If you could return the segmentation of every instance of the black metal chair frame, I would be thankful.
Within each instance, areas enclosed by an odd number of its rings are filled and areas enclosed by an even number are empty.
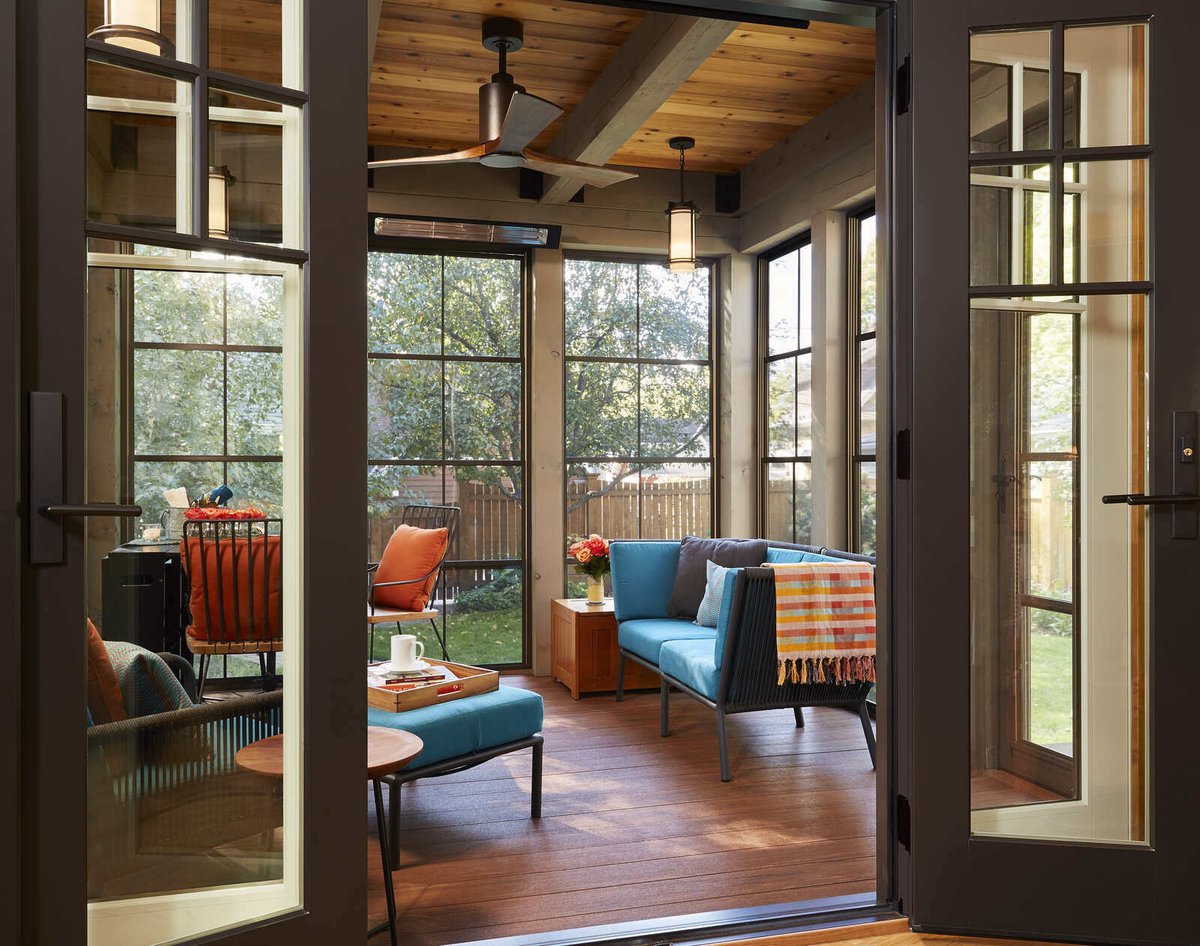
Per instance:
[[[441,571],[457,536],[460,513],[460,508],[455,506],[420,504],[406,504],[403,509],[399,524],[424,529],[446,528],[448,533],[446,547],[435,567],[419,578],[382,582],[374,582],[374,576],[379,567],[380,562],[368,563],[368,605],[371,615],[375,612],[375,588],[423,583],[436,573],[435,594],[440,585],[445,599],[445,579]],[[446,639],[436,620],[429,618],[441,651],[443,661],[449,659]],[[370,635],[368,659],[373,659],[376,624],[369,624]],[[397,621],[397,630],[403,626]]]
[[[860,718],[873,767],[876,762],[876,742],[867,700],[872,684],[791,683],[777,684],[774,575],[770,567],[744,568],[735,580],[716,699],[712,700],[683,682],[663,672],[660,667],[623,648],[619,648],[616,700],[621,701],[624,695],[625,660],[631,660],[660,676],[660,736],[669,736],[669,697],[672,686],[716,712],[721,781],[731,781],[726,732],[726,716],[730,714],[789,708],[793,709],[797,728],[804,728],[803,707],[838,706],[855,710]],[[787,547],[873,564],[871,557],[827,549],[771,543],[777,547]]]
[[[398,867],[400,846],[401,785],[423,778],[453,774],[467,770],[500,756],[527,748],[532,748],[532,775],[530,809],[530,818],[537,819],[541,817],[542,799],[543,749],[544,737],[539,733],[518,740],[411,769],[405,769],[390,775],[383,776],[381,780],[388,784],[387,845],[393,871]]]
[[[204,615],[208,631],[207,652],[196,652],[200,663],[197,688],[197,701],[202,697],[212,656],[250,652],[257,653],[264,693],[274,689],[276,682],[276,653],[282,649],[282,626],[271,627],[270,588],[271,553],[265,538],[277,535],[279,542],[276,556],[282,569],[283,551],[283,524],[281,519],[268,517],[252,519],[190,520],[184,522],[182,562],[186,571],[190,563],[190,543],[198,542]],[[239,557],[248,556],[249,640],[239,641],[228,638],[225,616],[223,568],[217,567],[215,589],[219,602],[216,625],[213,620],[206,548],[206,543],[218,543],[218,565],[220,561],[220,542],[231,541],[230,553],[233,557],[232,577],[235,624],[241,625],[239,584]],[[254,608],[255,584],[255,545],[262,545],[260,554],[266,557],[263,570],[265,579],[261,584],[264,627],[257,628]],[[191,575],[187,583],[190,612],[195,616],[197,603],[190,600]],[[206,645],[184,632],[189,648],[195,644]],[[213,639],[214,625],[218,628],[219,638]],[[282,600],[279,608],[282,622]]]

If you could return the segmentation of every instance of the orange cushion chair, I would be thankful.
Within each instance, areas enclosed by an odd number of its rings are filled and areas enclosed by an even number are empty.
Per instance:
[[[373,601],[375,605],[407,611],[423,611],[427,606],[437,581],[439,567],[445,555],[449,539],[448,528],[424,529],[400,524],[389,540],[373,579]]]

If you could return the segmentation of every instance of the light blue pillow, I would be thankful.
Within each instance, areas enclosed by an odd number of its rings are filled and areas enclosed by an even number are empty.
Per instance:
[[[725,589],[726,574],[731,569],[727,567],[719,566],[709,559],[706,563],[706,588],[694,623],[700,626],[715,628],[717,627]]]

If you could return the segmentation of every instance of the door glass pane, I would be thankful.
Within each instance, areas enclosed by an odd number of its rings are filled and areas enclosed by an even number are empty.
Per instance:
[[[209,31],[208,40],[209,66],[213,69],[276,85],[293,84],[284,81],[282,65],[283,5],[277,0],[208,0],[209,14]]]
[[[1145,299],[1140,296],[1088,296],[1057,304],[1069,311],[1045,311],[1035,302],[980,300],[971,313],[970,391],[971,417],[972,827],[977,834],[1133,842],[1145,840],[1145,737],[1133,724],[1142,718],[1146,695],[1145,510],[1101,503],[1103,494],[1142,491],[1146,470]]]
[[[1014,172],[1011,165],[973,169],[970,193],[970,257],[971,261],[970,284],[974,286],[1005,285],[1012,283],[1013,237],[1012,219],[1014,190],[1009,180]]]
[[[285,384],[298,384],[283,341],[284,276],[267,274],[156,271],[95,266],[87,272],[87,500],[140,504],[141,517],[85,519],[86,607],[76,632],[90,635],[87,697],[87,865],[90,941],[96,944],[171,942],[294,906],[298,869],[288,844],[299,829],[299,806],[284,803],[286,779],[250,772],[241,753],[249,744],[283,733],[284,653],[295,653],[294,553],[282,539],[293,517],[284,484],[295,479],[294,454],[284,454]],[[233,495],[208,514],[237,517],[202,523],[187,519],[188,505],[224,485]],[[185,910],[172,896],[206,891],[210,910]],[[247,297],[256,301],[236,344],[230,340]],[[155,905],[130,908],[129,899],[156,897]],[[130,255],[130,265],[152,265]]]
[[[1012,69],[1007,65],[997,63],[972,61],[970,68],[970,98],[971,102],[970,125],[970,147],[972,152],[986,153],[1012,150],[1011,124],[1010,120]]]
[[[1144,280],[1148,278],[1148,160],[1133,160],[1080,162],[1079,169],[1081,188],[1079,199],[1082,206],[1077,209],[1080,230],[1081,276],[1087,282]]]
[[[150,74],[94,62],[88,63],[87,160],[88,212],[89,220],[173,231],[188,230],[188,183],[190,179],[185,150],[188,139],[190,85]]]
[[[857,484],[858,502],[856,512],[858,519],[857,531],[859,551],[863,554],[876,555],[877,515],[877,469],[875,461],[858,462],[858,480]]]
[[[1064,60],[1068,72],[1086,72],[1090,88],[1094,90],[1086,121],[1087,139],[1083,146],[1094,147],[1143,144],[1147,142],[1147,59],[1148,29],[1145,23],[1092,26],[1068,26],[1064,32]],[[1065,86],[1066,105],[1070,108],[1072,89]]]

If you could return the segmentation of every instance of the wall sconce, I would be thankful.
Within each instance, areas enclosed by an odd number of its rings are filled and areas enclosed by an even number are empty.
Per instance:
[[[696,221],[700,214],[693,202],[684,200],[684,174],[685,152],[695,146],[695,140],[690,137],[674,137],[667,142],[671,148],[679,151],[680,185],[680,200],[670,202],[665,212],[668,220],[668,269],[674,272],[691,272],[697,267],[696,251]]]
[[[208,173],[208,234],[209,238],[229,239],[229,190],[236,181],[227,166],[210,166]]]
[[[156,56],[175,58],[174,46],[161,31],[161,13],[160,0],[104,0],[105,23],[88,34],[89,38]]]

